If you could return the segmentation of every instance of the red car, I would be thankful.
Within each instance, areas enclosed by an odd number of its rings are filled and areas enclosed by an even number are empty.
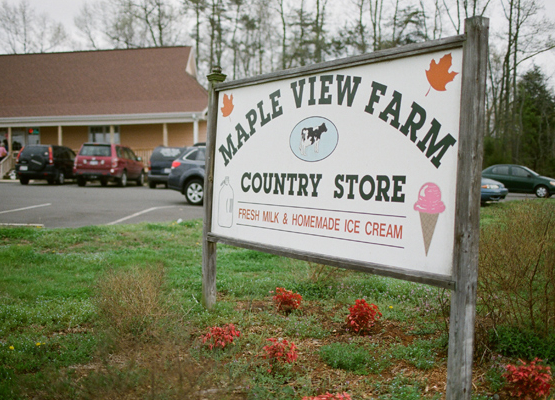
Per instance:
[[[79,186],[85,186],[87,181],[100,181],[102,186],[106,186],[109,181],[115,181],[118,185],[122,187],[126,186],[129,180],[135,181],[139,187],[144,184],[144,166],[140,157],[137,157],[132,150],[128,147],[117,144],[93,143],[84,143],[75,159],[74,163],[73,172]]]

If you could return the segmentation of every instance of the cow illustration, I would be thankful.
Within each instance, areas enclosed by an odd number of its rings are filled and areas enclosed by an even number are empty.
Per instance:
[[[306,150],[309,146],[314,145],[314,152],[319,154],[319,144],[322,134],[328,130],[324,122],[320,126],[303,128],[301,131],[301,139],[299,149],[302,155],[306,157]]]

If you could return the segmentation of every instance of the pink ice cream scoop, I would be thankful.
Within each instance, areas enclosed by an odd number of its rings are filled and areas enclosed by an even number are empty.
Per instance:
[[[441,199],[441,192],[439,188],[436,184],[432,183],[425,183],[421,188],[419,192],[418,199],[413,208],[417,211],[429,214],[436,214],[441,213],[445,210],[445,206]]]

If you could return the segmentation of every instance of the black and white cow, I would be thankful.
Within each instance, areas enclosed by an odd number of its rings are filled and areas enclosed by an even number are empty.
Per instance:
[[[314,152],[317,153],[319,152],[319,144],[322,133],[327,131],[327,128],[324,122],[320,126],[304,128],[301,131],[301,139],[299,149],[302,155],[306,156],[306,150],[309,146],[314,145]]]

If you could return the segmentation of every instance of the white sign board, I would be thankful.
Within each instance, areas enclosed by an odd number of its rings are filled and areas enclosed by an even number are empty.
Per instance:
[[[211,232],[217,236],[308,253],[432,274],[448,278],[452,276],[461,91],[462,52],[460,48],[292,77],[255,85],[220,90],[215,143]]]

